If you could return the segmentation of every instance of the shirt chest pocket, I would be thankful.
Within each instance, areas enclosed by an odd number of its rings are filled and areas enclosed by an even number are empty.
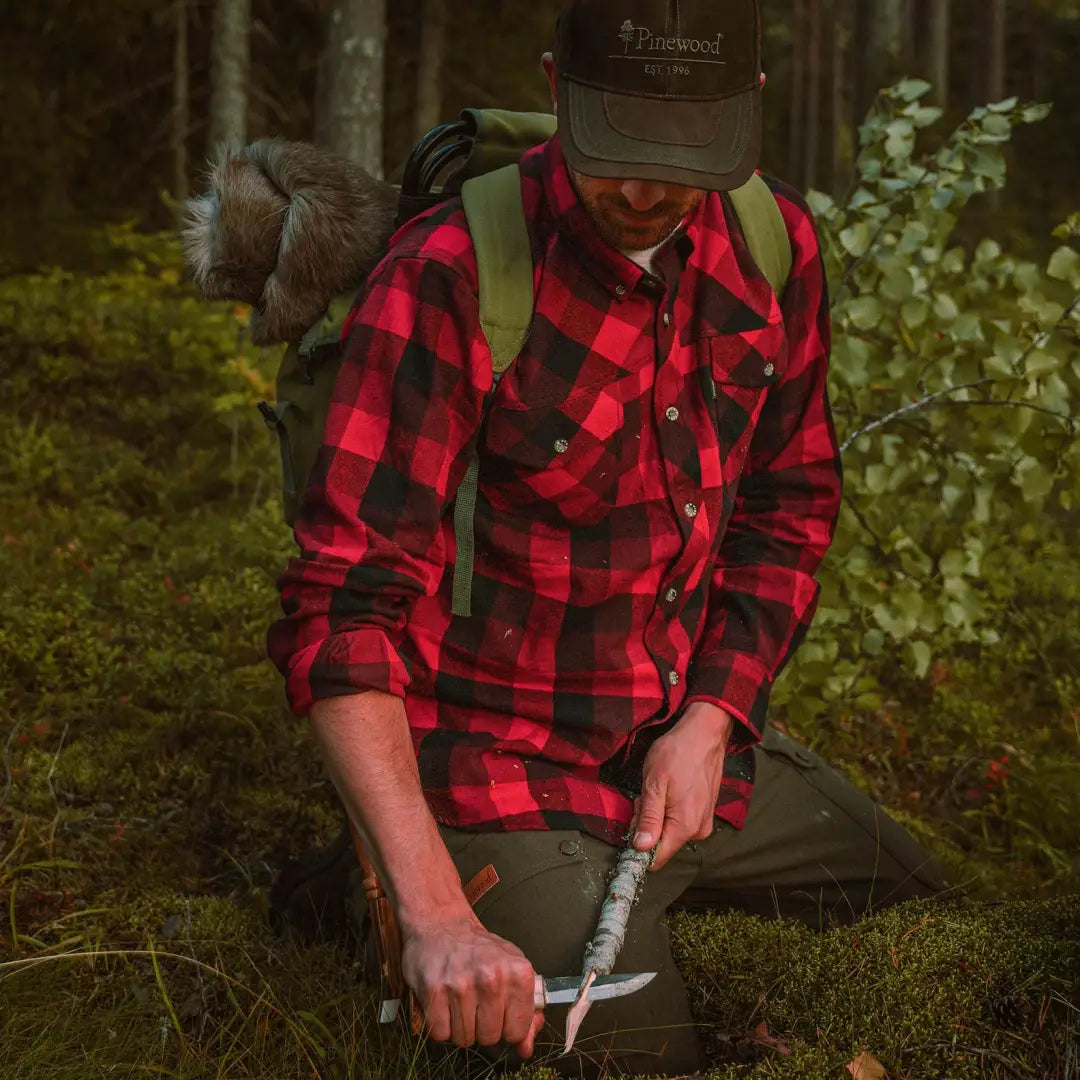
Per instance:
[[[705,375],[705,395],[713,417],[725,486],[736,482],[740,476],[769,391],[782,380],[787,361],[786,340],[782,322],[776,322],[751,332],[718,335],[707,338],[707,361],[703,368]]]
[[[530,509],[530,514],[555,526],[597,524],[610,510],[617,495],[624,414],[622,403],[605,388],[578,389],[558,403],[528,405],[516,399],[496,400],[488,417],[481,477],[494,504],[503,503],[503,509]]]

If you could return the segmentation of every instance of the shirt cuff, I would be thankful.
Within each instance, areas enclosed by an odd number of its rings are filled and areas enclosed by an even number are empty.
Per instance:
[[[381,691],[404,699],[410,678],[406,664],[384,631],[372,626],[339,633],[311,645],[297,653],[293,659],[286,684],[286,689],[290,707],[299,716],[306,716],[317,701],[329,698],[354,695],[370,690]]]
[[[692,663],[684,706],[696,701],[704,701],[722,708],[739,722],[734,728],[728,746],[729,752],[736,752],[754,745],[760,740],[765,723],[772,682],[767,667],[759,660],[747,654],[729,651],[697,656]]]

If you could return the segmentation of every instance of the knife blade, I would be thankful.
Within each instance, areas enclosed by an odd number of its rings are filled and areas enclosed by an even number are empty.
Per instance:
[[[650,983],[656,976],[656,972],[631,974],[611,974],[596,977],[589,990],[590,1000],[597,1001],[618,998],[638,991]],[[582,980],[580,975],[544,979],[537,974],[534,992],[534,1006],[539,1010],[548,1005],[570,1004],[575,1001],[581,988]]]
[[[534,1009],[541,1010],[550,1005],[572,1004],[579,995],[582,983],[581,976],[569,976],[544,978],[536,974],[534,986]],[[612,974],[596,977],[589,990],[590,1001],[600,1001],[614,999],[634,993],[646,986],[656,977],[656,972],[630,974]],[[381,1024],[393,1022],[397,1017],[401,1003],[399,999],[388,999],[381,1002],[379,1020]]]

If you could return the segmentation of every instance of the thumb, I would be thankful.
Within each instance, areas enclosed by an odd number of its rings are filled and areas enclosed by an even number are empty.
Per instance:
[[[632,843],[637,850],[650,850],[660,839],[666,808],[666,785],[646,785],[640,798],[636,822],[636,829]]]

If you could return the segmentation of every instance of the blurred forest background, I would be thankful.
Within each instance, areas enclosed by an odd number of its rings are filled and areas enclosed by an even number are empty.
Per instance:
[[[391,177],[401,167],[416,135],[467,106],[548,110],[538,55],[550,45],[559,0],[480,0],[458,5],[445,0],[292,0],[288,4],[260,0],[84,0],[48,0],[26,5],[5,4],[0,72],[0,188],[9,211],[0,220],[0,266],[23,267],[77,254],[79,239],[96,222],[129,217],[158,228],[170,223],[160,192],[182,198],[197,182],[209,150],[222,138],[254,139],[266,135],[318,140]],[[955,121],[973,106],[1012,96],[1056,103],[1054,116],[1016,139],[1008,197],[992,206],[1024,245],[1042,241],[1049,221],[1064,218],[1077,179],[1080,25],[1077,0],[763,0],[767,141],[762,167],[804,189],[815,187],[838,194],[850,183],[857,130],[878,89],[903,74],[924,77],[934,85],[933,97]]]
[[[279,609],[274,581],[295,545],[281,518],[279,453],[256,405],[272,399],[280,349],[255,349],[245,305],[206,302],[186,277],[176,229],[177,202],[204,189],[204,163],[218,141],[276,135],[320,142],[392,180],[417,135],[468,106],[548,110],[538,57],[552,40],[556,0],[288,0],[0,0],[0,765],[0,1075],[5,1080],[83,1080],[94,1075],[440,1080],[450,1074],[393,1026],[376,1025],[374,991],[358,981],[354,941],[297,942],[269,926],[266,891],[286,859],[337,834],[341,814],[304,722],[290,715],[263,640]],[[713,1065],[709,1079],[1076,1080],[1080,1075],[1080,316],[1080,3],[1061,0],[764,0],[767,144],[762,167],[808,192],[829,277],[833,330],[830,394],[842,448],[846,490],[836,539],[821,570],[822,600],[811,632],[773,691],[771,720],[822,753],[944,861],[963,903],[903,906],[824,933],[733,914],[671,919],[672,938]],[[540,1062],[520,1079],[553,1080]]]

